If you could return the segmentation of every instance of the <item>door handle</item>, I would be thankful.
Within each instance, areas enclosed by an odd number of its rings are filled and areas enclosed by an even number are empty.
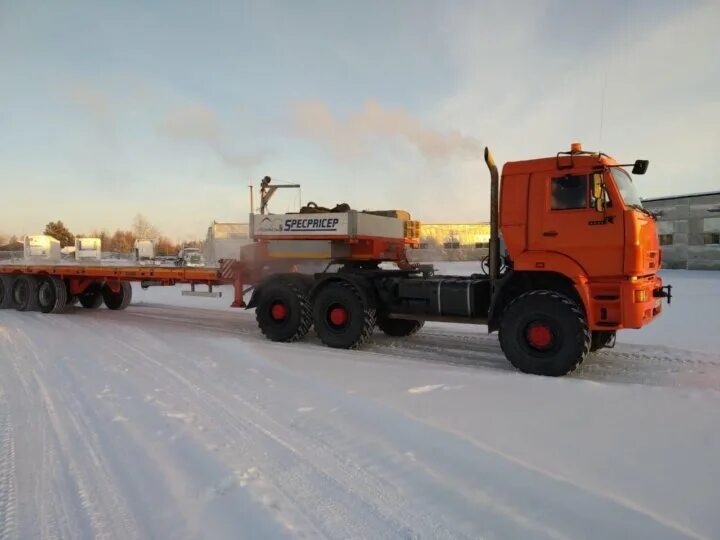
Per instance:
[[[554,231],[547,231],[543,232],[543,236],[548,237],[554,237],[558,235],[558,232],[553,230]]]

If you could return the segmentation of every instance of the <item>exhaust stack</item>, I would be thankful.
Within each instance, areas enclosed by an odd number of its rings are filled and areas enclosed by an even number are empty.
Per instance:
[[[488,147],[485,147],[484,155],[487,166],[490,172],[491,181],[490,188],[490,226],[491,224],[489,251],[489,275],[492,288],[494,291],[495,283],[499,276],[500,265],[499,242],[499,183],[498,170],[493,156]]]

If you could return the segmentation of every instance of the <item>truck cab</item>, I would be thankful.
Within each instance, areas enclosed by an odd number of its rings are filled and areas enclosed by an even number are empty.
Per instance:
[[[507,163],[503,168],[500,191],[500,227],[514,272],[520,275],[531,273],[534,280],[565,281],[572,285],[571,291],[585,309],[590,330],[607,336],[622,328],[639,328],[648,323],[661,312],[661,297],[666,295],[659,274],[661,255],[655,218],[644,209],[631,176],[624,167],[609,156],[599,153],[584,152],[579,144],[573,144],[570,151],[558,153],[555,157]],[[632,166],[635,173],[643,174],[648,162],[639,161]]]
[[[180,250],[176,260],[176,266],[197,267],[205,267],[205,260],[199,248],[188,247]]]

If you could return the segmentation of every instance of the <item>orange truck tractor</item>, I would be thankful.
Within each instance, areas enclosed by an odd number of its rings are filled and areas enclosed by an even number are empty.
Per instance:
[[[626,166],[635,174],[644,174],[649,164],[644,159],[627,166],[604,154],[583,151],[579,144],[573,144],[570,150],[551,157],[506,163],[500,180],[492,154],[486,149],[485,158],[491,174],[491,233],[488,275],[455,276],[435,275],[431,267],[409,265],[400,257],[390,257],[382,235],[365,235],[364,241],[383,248],[358,250],[360,239],[349,236],[349,229],[335,230],[333,213],[320,214],[316,219],[297,219],[299,215],[257,216],[251,226],[258,245],[272,251],[273,242],[296,246],[294,257],[301,259],[304,248],[326,242],[324,256],[341,265],[338,271],[307,275],[289,272],[274,273],[258,282],[250,301],[263,334],[276,342],[301,340],[313,325],[321,341],[331,347],[356,348],[368,340],[376,327],[394,337],[413,335],[427,321],[486,324],[490,332],[499,331],[500,344],[509,361],[523,372],[554,376],[570,373],[593,351],[613,345],[617,330],[644,327],[662,312],[662,298],[671,298],[669,285],[664,287],[658,274],[661,258],[655,219],[642,205]],[[384,269],[378,263],[391,259],[398,263],[399,269]]]
[[[77,301],[88,310],[104,304],[112,310],[126,309],[132,296],[131,280],[141,282],[144,287],[189,283],[188,295],[217,296],[214,285],[234,284],[234,307],[255,308],[260,331],[272,341],[291,342],[303,339],[313,326],[323,344],[338,348],[357,348],[369,340],[376,328],[396,338],[416,333],[427,320],[487,325],[490,332],[498,331],[500,344],[509,361],[522,372],[558,377],[574,370],[593,351],[613,345],[617,330],[644,327],[662,312],[662,299],[671,300],[671,286],[663,286],[660,276],[661,256],[655,219],[642,205],[626,167],[634,174],[644,174],[649,162],[641,160],[627,166],[604,154],[583,151],[579,144],[573,144],[570,151],[544,158],[505,163],[501,181],[493,157],[486,148],[485,159],[490,171],[491,230],[488,271],[468,276],[436,275],[432,267],[407,263],[406,251],[419,243],[419,223],[403,210],[357,211],[344,204],[326,209],[310,203],[297,213],[268,214],[268,202],[277,188],[297,185],[273,185],[270,176],[262,179],[260,214],[250,213],[250,229],[254,242],[242,249],[239,260],[222,261],[219,268],[166,268],[154,266],[54,265],[46,261],[0,265],[0,308],[59,313]],[[207,292],[194,290],[197,285],[209,287]],[[252,289],[248,305],[244,300]]]

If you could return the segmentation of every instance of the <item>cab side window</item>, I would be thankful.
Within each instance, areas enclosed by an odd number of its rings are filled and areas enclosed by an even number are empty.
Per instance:
[[[564,175],[566,176],[551,178],[551,210],[557,210],[580,209],[587,207],[588,195],[588,175]]]

